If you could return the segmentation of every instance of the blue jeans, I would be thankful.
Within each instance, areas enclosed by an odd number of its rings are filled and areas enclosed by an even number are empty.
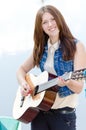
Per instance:
[[[31,130],[76,130],[76,115],[75,111],[74,111],[70,113],[62,113],[57,111],[53,112],[55,111],[43,112],[41,111],[32,122],[31,125]]]

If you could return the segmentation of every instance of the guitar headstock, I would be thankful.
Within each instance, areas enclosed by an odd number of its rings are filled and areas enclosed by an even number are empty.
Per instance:
[[[65,80],[73,79],[76,80],[81,79],[79,80],[86,79],[86,68],[78,70],[72,72],[68,72],[64,73],[61,77]]]
[[[77,70],[72,73],[71,78],[72,79],[77,79],[75,80],[82,79],[86,79],[86,68],[78,70]]]

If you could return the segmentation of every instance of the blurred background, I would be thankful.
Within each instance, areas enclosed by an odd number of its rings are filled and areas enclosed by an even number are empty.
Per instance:
[[[35,0],[30,0],[32,1],[26,0],[2,0],[4,1],[0,1],[0,116],[4,115],[8,116],[12,116],[12,110],[15,97],[18,86],[18,84],[16,78],[16,72],[21,63],[28,57],[33,47],[33,40],[34,22],[37,10],[42,6],[45,5],[50,4],[55,6],[60,10],[64,17],[70,29],[75,37],[82,41],[85,46],[86,46],[86,13],[85,15],[86,9],[86,1],[84,0]],[[79,104],[77,108],[77,130],[85,130],[86,110],[86,104],[85,85],[82,93],[80,94],[79,99]],[[22,123],[22,130],[30,130],[30,124],[26,124],[28,125]],[[37,72],[37,69],[33,71]]]

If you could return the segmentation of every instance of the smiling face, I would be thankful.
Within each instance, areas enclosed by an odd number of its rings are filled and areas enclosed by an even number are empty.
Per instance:
[[[46,12],[45,12],[42,17],[42,27],[44,32],[48,35],[52,42],[52,39],[57,39],[58,41],[59,35],[59,30],[56,22],[54,18],[50,13]]]

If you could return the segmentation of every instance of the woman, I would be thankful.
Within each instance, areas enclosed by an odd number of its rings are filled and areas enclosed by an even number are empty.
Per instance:
[[[28,95],[30,91],[30,87],[28,83],[27,83],[25,79],[26,73],[36,66],[40,68],[42,72],[45,70],[50,73],[58,76],[58,84],[59,88],[57,92],[56,99],[52,107],[48,112],[40,111],[39,113],[31,123],[31,130],[76,130],[76,114],[75,109],[77,105],[77,100],[78,94],[82,91],[83,87],[83,83],[82,81],[78,81],[71,79],[66,81],[60,76],[62,75],[66,72],[74,71],[80,69],[82,69],[86,67],[86,62],[84,58],[86,55],[85,49],[83,44],[77,39],[73,36],[64,19],[62,15],[58,9],[57,8],[50,5],[48,5],[39,9],[36,16],[34,34],[34,46],[33,51],[31,55],[20,67],[17,72],[17,78],[19,83],[22,87],[21,91],[22,95],[26,96]]]

